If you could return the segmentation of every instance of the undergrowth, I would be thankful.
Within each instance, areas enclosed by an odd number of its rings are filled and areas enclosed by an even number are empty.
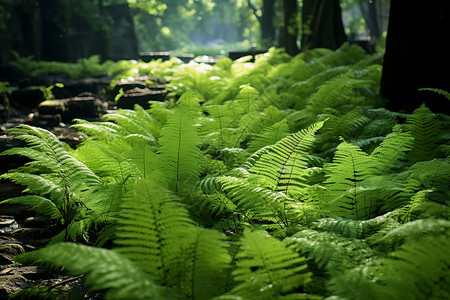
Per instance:
[[[26,195],[10,199],[5,203],[22,203],[60,224],[61,232],[44,248],[17,256],[14,261],[61,269],[73,275],[84,275],[86,285],[92,290],[103,291],[108,299],[446,299],[450,291],[449,217],[450,175],[448,116],[434,113],[423,105],[409,115],[383,109],[384,101],[378,95],[382,55],[366,55],[359,47],[346,45],[336,51],[316,49],[291,57],[276,48],[257,58],[255,63],[222,59],[214,66],[199,64],[180,65],[172,75],[172,102],[153,102],[150,109],[119,110],[105,115],[100,123],[77,120],[73,127],[85,134],[81,146],[71,149],[46,130],[23,124],[6,132],[28,143],[27,147],[10,149],[2,154],[27,156],[32,162],[0,176],[25,186]],[[20,291],[20,296],[38,294],[38,288]]]

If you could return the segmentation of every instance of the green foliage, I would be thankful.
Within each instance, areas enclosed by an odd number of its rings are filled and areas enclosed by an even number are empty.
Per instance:
[[[90,289],[104,291],[107,299],[150,298],[165,299],[372,299],[446,299],[449,294],[449,263],[448,248],[450,165],[448,154],[448,116],[434,114],[423,105],[409,115],[383,109],[384,102],[378,95],[381,57],[367,55],[352,46],[346,45],[337,51],[317,49],[290,58],[278,49],[272,49],[253,63],[223,59],[217,65],[191,64],[182,66],[173,81],[171,101],[152,102],[150,109],[119,110],[105,115],[99,123],[80,120],[73,127],[83,132],[82,144],[71,150],[48,131],[23,125],[5,132],[25,141],[29,146],[7,150],[3,154],[27,156],[32,162],[0,176],[24,186],[26,194],[5,202],[26,204],[36,211],[60,222],[63,230],[53,241],[83,237],[85,245],[61,243],[19,256],[17,262],[42,264],[64,269],[73,274],[83,274]],[[93,248],[102,245],[114,245],[112,249]],[[161,73],[174,75],[174,69]]]
[[[245,230],[242,239],[242,249],[236,257],[236,263],[237,267],[233,274],[239,283],[230,293],[244,298],[259,299],[302,299],[306,299],[305,295],[294,293],[291,292],[300,286],[304,286],[311,280],[310,273],[305,272],[306,267],[304,258],[285,246],[283,243],[261,231],[253,231]]]

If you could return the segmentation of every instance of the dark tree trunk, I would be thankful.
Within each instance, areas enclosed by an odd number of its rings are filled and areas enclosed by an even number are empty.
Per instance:
[[[450,26],[450,1],[433,1],[423,2],[419,5],[407,4],[398,0],[391,0],[388,30],[381,83],[381,95],[389,100],[387,108],[394,110],[411,112],[425,102],[427,106],[435,112],[441,112],[450,113],[450,101],[441,96],[434,93],[418,91],[419,88],[437,88],[450,91],[450,83],[448,75],[450,68],[450,57],[447,42]]]
[[[302,17],[303,28],[302,35],[302,51],[303,51],[315,48],[326,48],[334,50],[340,47],[347,39],[342,21],[341,9],[339,0],[303,0]]]
[[[260,25],[261,33],[261,39],[264,46],[269,46],[274,44],[275,38],[274,15],[275,17],[275,0],[263,0],[263,5],[261,10],[262,14],[260,16],[257,12],[258,10],[255,6],[251,0],[248,0],[248,6],[252,9],[253,13],[256,17]]]
[[[298,5],[297,0],[283,0],[283,11],[284,21],[283,26],[280,31],[279,42],[279,47],[284,48],[286,52],[292,56],[294,56],[300,52],[297,44],[298,32],[297,16],[298,14]]]
[[[273,45],[273,44],[275,40],[275,35],[274,18],[275,12],[274,8],[275,2],[274,0],[264,0],[263,3],[263,12],[261,18],[260,24],[261,24],[262,35],[262,39],[264,43],[271,45]]]

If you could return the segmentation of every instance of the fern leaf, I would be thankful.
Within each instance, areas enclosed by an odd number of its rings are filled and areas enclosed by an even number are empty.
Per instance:
[[[385,249],[394,248],[391,246],[399,245],[412,240],[417,240],[421,238],[426,235],[428,236],[432,236],[444,234],[450,231],[450,221],[439,219],[422,219],[409,222],[402,225],[389,231],[382,237],[375,242],[384,246],[382,247]]]
[[[176,296],[169,289],[156,285],[151,276],[142,271],[139,267],[122,255],[114,251],[110,250],[91,247],[73,243],[59,243],[36,251],[30,252],[17,256],[14,260],[21,263],[36,263],[53,267],[54,268],[63,268],[73,275],[85,275],[85,281],[91,291],[106,290],[105,299],[166,299],[170,296]]]
[[[253,153],[258,150],[266,146],[274,144],[283,138],[289,135],[289,126],[285,118],[284,119],[264,129],[263,131],[250,141],[248,148],[246,150],[251,153]]]
[[[60,209],[55,203],[55,202],[51,200],[41,196],[35,195],[27,195],[23,196],[20,196],[8,199],[1,202],[3,204],[9,203],[10,204],[19,204],[23,205],[28,206],[33,210],[38,213],[46,216],[52,219],[61,220],[62,222],[63,218],[62,212]]]
[[[284,242],[293,247],[300,255],[304,256],[313,261],[319,268],[324,269],[332,276],[337,274],[341,271],[355,267],[374,257],[373,251],[364,241],[353,239],[343,237],[331,232],[318,232],[314,230],[307,229],[299,232],[290,237],[285,239]]]
[[[306,182],[304,170],[308,167],[308,160],[307,155],[313,146],[314,138],[314,133],[322,127],[323,122],[318,122],[308,128],[282,139],[270,148],[268,153],[263,154],[256,164],[250,170],[250,172],[264,177],[270,184],[273,190],[282,192],[288,195],[295,194],[296,190],[301,189],[305,186]]]
[[[425,237],[411,241],[405,244],[398,250],[392,253],[386,258],[358,267],[333,278],[330,282],[330,289],[336,294],[349,299],[392,299],[396,300],[407,299],[446,299],[450,293],[450,279],[447,272],[450,267],[450,256],[448,250],[450,246],[450,240],[447,233],[437,236]]]
[[[429,160],[431,158],[436,156],[440,141],[441,127],[440,123],[434,114],[424,105],[415,110],[406,120],[406,129],[414,138],[414,142],[413,149],[410,153],[410,159],[414,162],[425,160]]]
[[[231,142],[230,144],[226,143],[225,132],[225,128],[234,127],[232,123],[234,119],[232,112],[229,108],[224,105],[212,105],[206,106],[204,108],[211,118],[207,118],[208,122],[204,122],[203,130],[205,135],[213,133],[218,133],[218,149],[222,149],[226,147],[232,147]]]
[[[164,170],[163,179],[167,181],[171,190],[175,191],[176,194],[191,189],[198,179],[200,168],[200,151],[198,147],[199,141],[198,131],[195,125],[200,111],[199,100],[193,93],[185,93],[178,101],[177,107],[174,114],[167,122],[161,130],[161,138],[159,139],[160,147],[159,152],[161,156],[160,165],[160,170]]]
[[[181,289],[188,299],[211,299],[211,297],[218,296],[226,292],[226,279],[227,271],[231,259],[227,251],[227,245],[224,240],[224,236],[217,231],[199,228],[196,228],[194,233],[183,246],[183,264]]]
[[[443,96],[447,99],[450,100],[450,93],[444,90],[436,88],[420,88],[419,91],[429,91],[439,94]]]
[[[325,201],[323,205],[330,208],[337,216],[345,217],[358,220],[363,219],[367,219],[373,212],[376,205],[373,203],[369,193],[365,193],[361,183],[371,175],[367,168],[371,161],[368,155],[362,151],[359,147],[352,145],[346,142],[342,142],[338,147],[332,163],[325,168],[325,172],[329,172],[328,177],[324,183],[326,190],[324,194]]]
[[[175,275],[171,273],[177,271],[177,266],[181,252],[183,241],[189,233],[192,223],[189,218],[186,210],[178,206],[176,197],[169,192],[165,190],[152,181],[139,181],[135,187],[134,194],[124,198],[121,205],[122,209],[117,221],[117,238],[115,242],[118,246],[117,251],[139,265],[141,269],[150,274],[159,282],[165,284],[173,284]]]
[[[262,231],[256,231],[252,232],[246,229],[241,240],[241,247],[237,257],[237,268],[233,273],[234,279],[240,283],[230,292],[232,294],[251,299],[274,299],[295,296],[295,289],[305,285],[311,280],[311,274],[306,272],[306,268],[305,259],[287,247],[281,242]]]

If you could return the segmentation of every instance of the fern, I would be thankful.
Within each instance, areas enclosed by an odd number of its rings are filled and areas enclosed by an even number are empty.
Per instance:
[[[162,175],[162,182],[166,181],[171,189],[177,194],[190,190],[194,184],[198,179],[200,169],[199,162],[201,153],[198,147],[200,141],[197,128],[195,126],[200,110],[199,105],[199,100],[193,93],[186,93],[178,100],[178,104],[174,114],[167,122],[162,129],[159,141],[161,146],[158,151],[160,155],[159,169],[164,171]]]
[[[418,90],[421,91],[429,91],[439,94],[443,96],[447,99],[450,100],[450,93],[444,90],[436,88],[422,88]]]
[[[330,288],[334,293],[349,299],[446,299],[450,293],[449,287],[450,280],[448,276],[448,270],[450,266],[450,256],[448,250],[450,243],[447,233],[433,237],[426,237],[406,243],[397,251],[390,253],[389,257],[358,267],[333,278],[330,282]]]
[[[85,165],[70,154],[56,136],[46,130],[26,125],[21,125],[5,131],[24,141],[28,144],[28,148],[13,148],[3,151],[2,155],[23,155],[33,160],[25,166],[0,176],[11,180],[27,187],[26,191],[35,195],[27,195],[6,200],[2,203],[21,203],[29,206],[48,216],[61,220],[65,228],[64,240],[69,238],[69,228],[72,222],[87,218],[94,208],[100,208],[100,213],[103,211],[95,199],[90,199],[90,195],[101,187],[100,179]],[[95,219],[96,213],[89,216]]]
[[[223,273],[219,270],[226,270],[229,266],[229,258],[223,236],[219,232],[195,227],[189,218],[186,210],[178,206],[176,197],[153,182],[143,181],[136,184],[134,196],[123,199],[122,211],[118,218],[117,235],[115,242],[118,246],[117,251],[136,263],[141,269],[150,274],[159,283],[166,286],[173,286],[181,294],[193,299],[207,299],[225,291]]]
[[[121,207],[121,211],[118,223],[115,243],[120,246],[117,251],[136,263],[142,270],[153,275],[157,282],[164,283],[168,283],[175,278],[168,278],[174,274],[166,274],[171,268],[176,266],[177,256],[181,254],[181,245],[190,227],[191,222],[187,215],[187,211],[177,206],[175,197],[162,189],[154,183],[145,181],[137,183],[133,194],[123,199]]]
[[[336,216],[346,217],[358,220],[362,219],[366,219],[374,213],[375,205],[369,195],[365,193],[361,183],[371,175],[366,166],[371,162],[369,156],[357,147],[346,142],[342,142],[338,147],[332,163],[324,168],[328,174],[324,186],[327,188],[324,193],[323,206],[330,209]]]
[[[321,269],[325,269],[330,277],[337,275],[344,270],[356,267],[361,264],[374,257],[374,252],[364,241],[342,237],[334,233],[328,232],[319,232],[307,229],[299,232],[290,237],[286,238],[284,242],[293,247],[300,255],[305,256]]]
[[[236,256],[237,260],[236,264],[237,268],[233,273],[235,279],[239,283],[230,293],[244,298],[257,299],[299,299],[301,295],[297,294],[295,289],[306,285],[311,279],[311,273],[306,272],[305,259],[288,248],[281,242],[261,231],[255,231],[245,230],[241,242],[241,249]]]
[[[251,173],[259,175],[266,179],[274,191],[282,192],[289,196],[295,194],[297,190],[302,188],[306,185],[306,180],[304,171],[308,165],[308,160],[306,156],[307,152],[310,151],[314,141],[314,133],[322,127],[323,122],[319,122],[306,129],[282,139],[269,149],[268,153],[263,154],[256,164],[250,170]]]
[[[114,251],[86,246],[80,244],[68,243],[59,243],[42,249],[17,256],[14,260],[21,263],[36,263],[49,266],[55,268],[63,268],[73,275],[85,274],[85,281],[91,290],[97,291],[106,290],[105,299],[167,299],[176,296],[172,291],[156,284],[151,276],[143,271],[139,267],[122,255]]]
[[[246,150],[251,153],[253,153],[258,150],[266,146],[274,144],[283,138],[289,135],[289,126],[286,120],[284,119],[270,126],[265,128],[261,133],[256,135],[250,142]]]
[[[410,160],[414,162],[428,159],[437,155],[438,146],[440,142],[441,126],[435,115],[424,105],[415,110],[407,119],[407,130],[414,138],[414,143],[413,150],[410,154]]]
[[[373,159],[372,166],[369,167],[373,175],[384,175],[388,174],[388,172],[397,167],[400,162],[406,157],[406,152],[411,151],[413,148],[414,138],[408,133],[402,132],[399,127],[394,127],[393,132],[385,138],[381,144],[370,154]]]

